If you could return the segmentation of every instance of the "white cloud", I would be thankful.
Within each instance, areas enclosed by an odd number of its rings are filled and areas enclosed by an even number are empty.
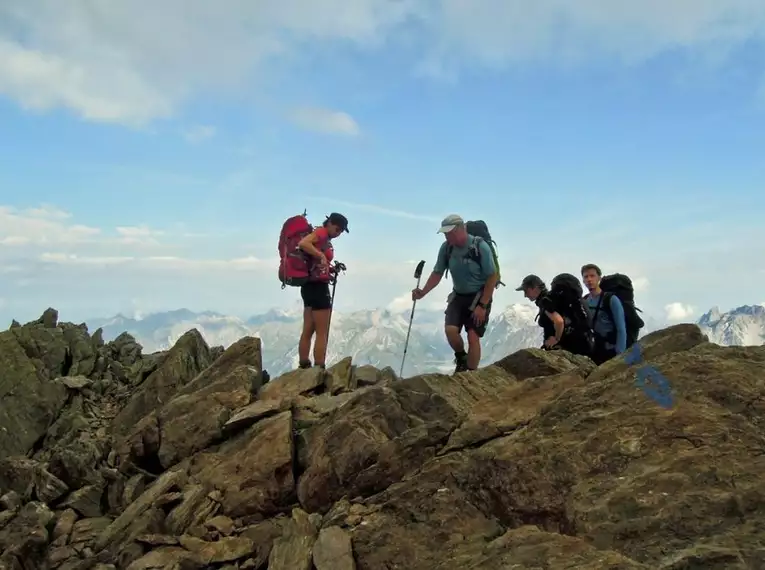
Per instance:
[[[134,260],[135,258],[127,256],[81,256],[73,253],[45,252],[39,256],[38,260],[44,263],[67,264],[106,265],[123,264]]]
[[[92,62],[84,61],[70,54],[58,55],[51,51],[36,51],[0,38],[0,91],[19,101],[24,108],[34,110],[46,110],[57,107],[65,107],[76,110],[84,119],[108,122],[112,121],[140,124],[152,119],[170,115],[172,102],[150,88],[139,70],[124,68],[120,70],[105,62]]]
[[[686,321],[692,317],[696,312],[696,308],[692,306],[678,302],[675,302],[668,304],[664,307],[667,321],[672,322]]]
[[[386,307],[386,310],[396,313],[404,311],[411,308],[413,303],[411,295],[411,292],[407,292],[392,300]]]
[[[347,113],[325,109],[309,107],[304,107],[293,110],[289,115],[291,121],[297,125],[305,129],[328,134],[341,135],[354,137],[360,134],[360,128],[356,121]]]
[[[649,289],[650,285],[650,281],[646,277],[640,276],[636,277],[632,279],[633,288],[636,293],[641,293],[645,292]]]
[[[250,256],[246,257],[227,259],[197,259],[174,256],[93,256],[70,253],[44,252],[38,258],[39,262],[64,265],[89,265],[94,266],[131,264],[140,268],[162,271],[169,271],[190,270],[194,271],[215,269],[250,270],[271,266],[275,268],[278,264],[278,260],[264,260]]]
[[[410,289],[404,293],[396,297],[384,307],[391,312],[398,313],[411,311],[413,304]],[[444,309],[446,304],[443,296],[437,293],[433,293],[424,299],[418,300],[415,309],[415,319],[417,309],[432,310]],[[413,283],[412,288],[416,285]]]
[[[217,129],[215,127],[207,125],[200,125],[187,129],[182,133],[187,142],[194,144],[196,144],[213,137],[217,133]]]
[[[68,213],[50,206],[21,210],[7,206],[0,206],[0,245],[7,246],[21,246],[31,244],[72,244],[90,241],[101,234],[101,229],[78,224],[71,224],[64,222],[70,217]]]
[[[398,40],[409,53],[410,70],[430,68],[448,76],[454,68],[475,65],[496,67],[533,62],[550,62],[566,65],[611,58],[634,64],[663,53],[691,49],[717,64],[735,48],[765,35],[765,3],[760,0],[689,0],[626,2],[607,0],[539,0],[531,3],[521,0],[324,0],[320,2],[309,0],[232,0],[222,5],[202,0],[169,0],[152,4],[138,0],[112,0],[106,4],[85,1],[6,0],[0,4],[0,91],[30,109],[69,108],[86,119],[136,124],[171,115],[185,102],[201,92],[223,94],[250,89],[266,79],[271,63],[282,68],[302,53],[313,57],[317,46],[336,44],[376,50]],[[354,130],[352,119],[336,117],[334,125],[347,133]]]
[[[115,229],[119,236],[118,241],[123,244],[146,245],[159,245],[158,237],[164,235],[165,231],[153,230],[145,226],[119,226]]]
[[[20,248],[25,247],[69,247],[86,244],[107,246],[111,244],[151,246],[160,245],[158,238],[166,234],[162,231],[152,229],[146,226],[118,226],[113,230],[117,235],[109,235],[100,228],[70,222],[72,214],[49,204],[34,208],[20,209],[9,206],[0,206],[0,246]]]

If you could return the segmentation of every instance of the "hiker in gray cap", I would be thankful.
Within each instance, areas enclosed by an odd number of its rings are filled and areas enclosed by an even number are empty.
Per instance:
[[[485,333],[491,309],[492,295],[499,282],[499,267],[493,242],[484,221],[465,222],[461,216],[454,214],[445,217],[438,232],[444,234],[446,240],[441,246],[432,272],[424,286],[412,291],[412,300],[422,299],[439,284],[445,272],[450,270],[454,289],[448,297],[445,313],[445,335],[455,355],[456,372],[477,369],[481,356],[480,340]],[[461,333],[463,326],[467,332],[468,348],[467,353]]]
[[[539,276],[532,274],[526,276],[516,291],[522,291],[525,297],[536,304],[539,309],[537,318],[539,326],[543,328],[543,349],[550,350],[558,348],[579,355],[590,356],[592,349],[592,336],[588,321],[588,315],[582,301],[582,287],[577,278],[572,275],[564,273],[553,278],[550,291]]]

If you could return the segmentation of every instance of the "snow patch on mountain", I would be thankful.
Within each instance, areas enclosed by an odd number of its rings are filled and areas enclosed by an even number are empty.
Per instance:
[[[745,305],[724,313],[720,311],[718,307],[714,307],[700,318],[697,323],[704,333],[708,335],[710,341],[721,345],[736,346],[761,345],[765,344],[765,307],[762,303],[755,305]]]

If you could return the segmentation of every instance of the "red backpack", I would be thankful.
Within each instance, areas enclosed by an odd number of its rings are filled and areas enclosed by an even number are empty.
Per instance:
[[[313,227],[308,221],[306,216],[303,214],[290,217],[283,224],[278,243],[278,248],[280,259],[278,274],[283,289],[286,285],[299,287],[308,282],[311,275],[311,263],[308,255],[298,248],[298,243],[313,231]]]

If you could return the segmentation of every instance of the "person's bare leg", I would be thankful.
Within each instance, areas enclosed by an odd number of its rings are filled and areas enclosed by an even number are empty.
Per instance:
[[[449,325],[445,326],[445,333],[448,343],[455,353],[459,353],[464,352],[464,341],[460,333],[460,327]]]
[[[309,357],[312,337],[315,331],[315,326],[314,322],[313,311],[310,307],[305,307],[303,313],[303,326],[299,342],[299,359],[300,363],[310,362]]]
[[[481,340],[477,333],[471,329],[467,331],[468,344],[467,365],[470,370],[474,370],[477,369],[481,358]]]
[[[320,366],[324,366],[326,362],[326,357],[328,341],[328,332],[331,309],[313,310],[313,320],[315,329],[316,337],[314,344],[313,354],[314,358],[314,365]]]

